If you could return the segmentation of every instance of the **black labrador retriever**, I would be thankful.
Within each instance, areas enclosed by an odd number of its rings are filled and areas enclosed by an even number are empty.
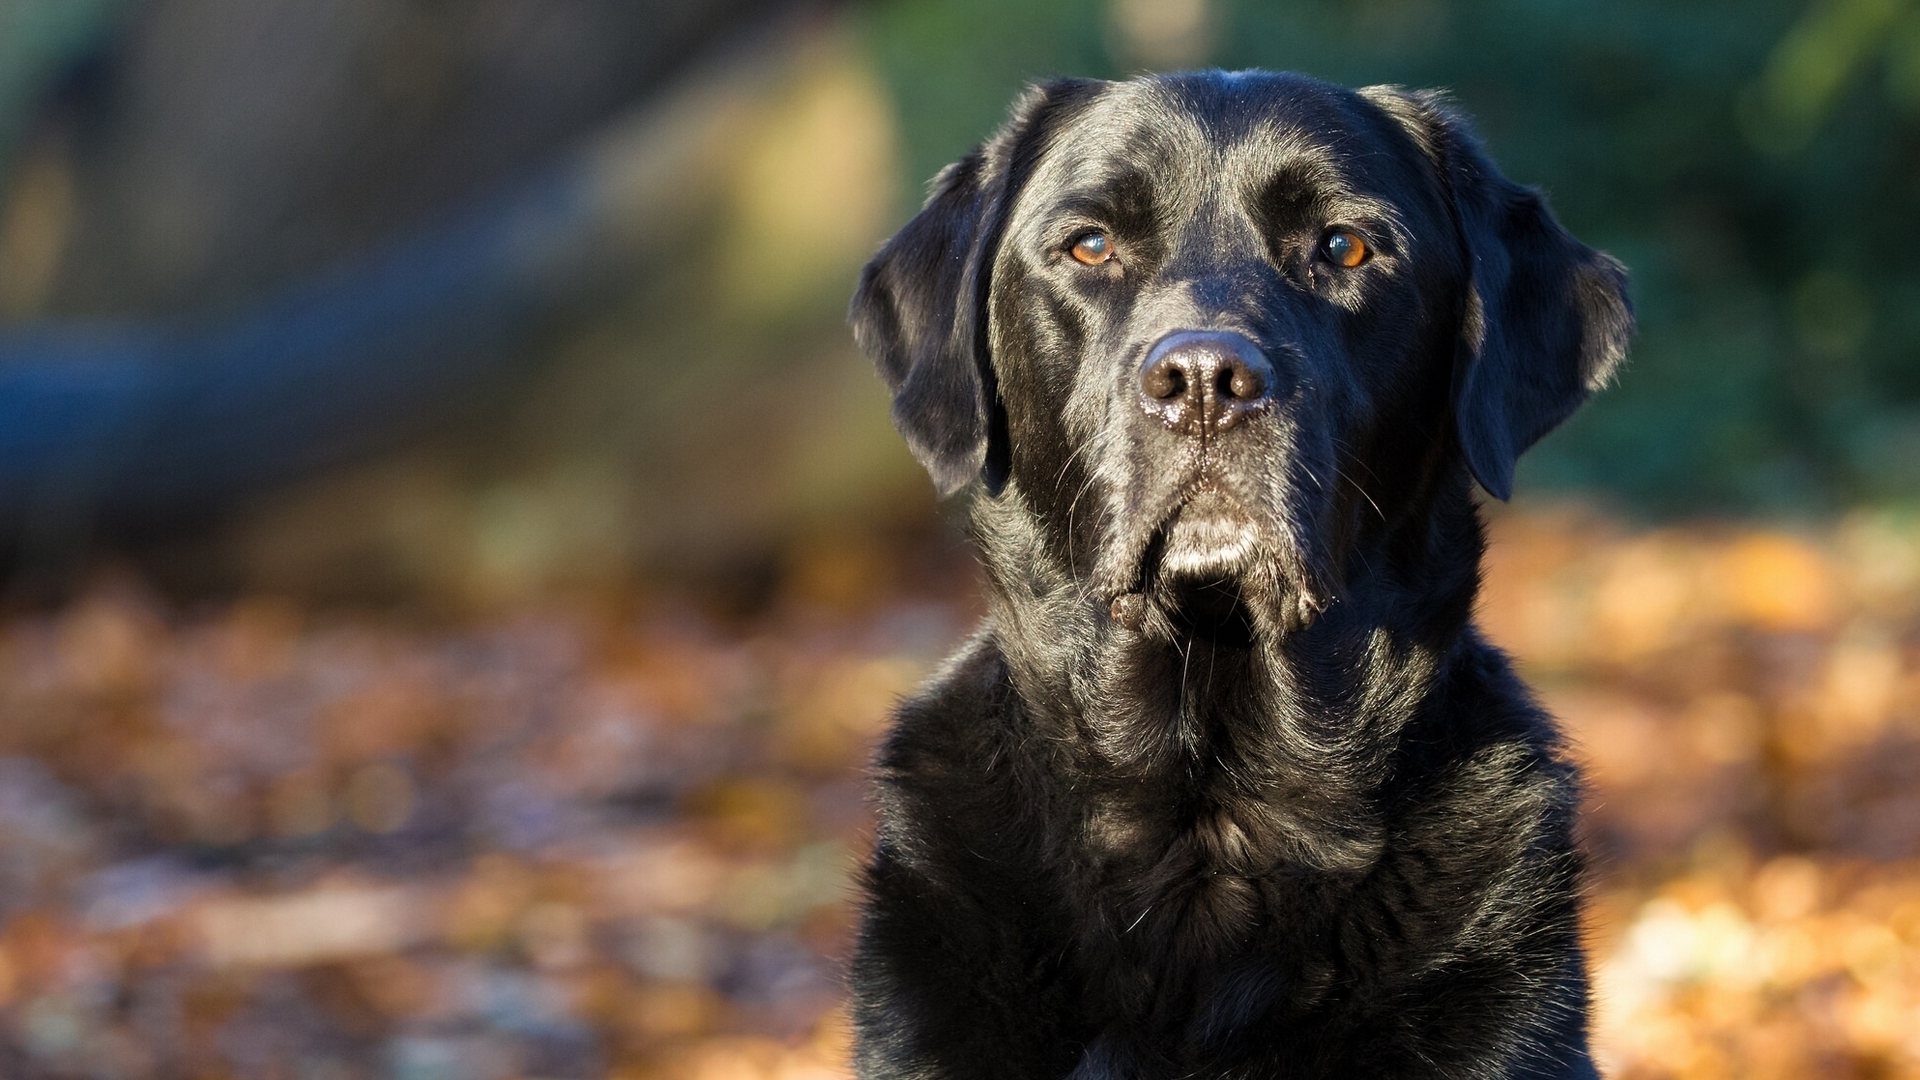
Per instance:
[[[985,556],[990,614],[971,640],[900,713],[877,761],[880,823],[852,980],[859,1075],[869,1078],[1187,1078],[1592,1077],[1573,823],[1579,788],[1554,726],[1471,619],[1484,540],[1472,484],[1507,498],[1517,456],[1571,413],[1620,363],[1633,324],[1621,266],[1563,231],[1537,193],[1506,180],[1439,96],[1384,87],[1349,91],[1293,74],[1207,72],[1115,82],[1059,81],[1029,92],[997,135],[937,177],[927,205],[867,266],[851,311],[855,335],[893,389],[893,419],[943,494],[974,485],[970,528]]]

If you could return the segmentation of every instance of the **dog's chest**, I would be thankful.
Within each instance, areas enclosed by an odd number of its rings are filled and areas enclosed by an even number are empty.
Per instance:
[[[1095,924],[1118,930],[1118,942],[1125,952],[1130,942],[1178,940],[1182,955],[1203,955],[1217,959],[1271,935],[1276,919],[1297,899],[1302,877],[1288,861],[1276,809],[1253,797],[1206,789],[1180,793],[1180,798],[1148,789],[1094,797],[1087,802],[1079,839],[1081,877],[1068,892],[1095,917]]]
[[[1265,1018],[1299,1016],[1318,1005],[1332,980],[1331,911],[1314,876],[1283,858],[1273,841],[1265,807],[1244,798],[1204,797],[1173,808],[1156,798],[1118,793],[1088,801],[1079,843],[1078,877],[1064,890],[1078,934],[1075,956],[1090,1022],[1136,1025],[1178,1045],[1199,1037],[1192,1024],[1222,1031]],[[1255,1015],[1236,1015],[1251,1000],[1260,1002]]]

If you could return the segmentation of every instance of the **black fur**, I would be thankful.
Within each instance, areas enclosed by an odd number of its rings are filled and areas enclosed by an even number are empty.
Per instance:
[[[853,978],[860,1075],[867,1078],[1590,1077],[1572,823],[1578,789],[1553,725],[1470,620],[1483,544],[1472,480],[1504,499],[1516,458],[1610,376],[1632,327],[1620,266],[1566,235],[1535,193],[1507,182],[1437,97],[1382,87],[1350,92],[1295,75],[1204,73],[1112,83],[1060,82],[1030,92],[999,134],[937,178],[927,206],[867,267],[851,314],[857,337],[895,391],[895,421],[944,493],[979,479],[970,518],[988,570],[989,616],[972,640],[901,712],[877,762],[881,822]],[[1240,333],[1272,364],[1268,396],[1248,421],[1201,438],[1159,422],[1141,403],[1141,358],[1171,331]],[[1357,231],[1374,253],[1356,268],[1330,262],[1320,245],[1333,226]],[[1086,267],[1068,249],[1094,227],[1108,235],[1115,259]]]

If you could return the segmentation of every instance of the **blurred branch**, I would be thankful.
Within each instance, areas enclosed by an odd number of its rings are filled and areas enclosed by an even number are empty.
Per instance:
[[[500,193],[476,200],[358,260],[270,295],[240,316],[214,325],[98,320],[41,323],[0,333],[0,528],[31,548],[69,541],[95,521],[146,522],[217,505],[246,493],[392,443],[445,414],[447,404],[509,374],[517,341],[565,302],[575,301],[616,270],[658,256],[711,192],[754,102],[782,73],[790,51],[775,33],[740,42],[657,102],[615,123],[558,162]]]

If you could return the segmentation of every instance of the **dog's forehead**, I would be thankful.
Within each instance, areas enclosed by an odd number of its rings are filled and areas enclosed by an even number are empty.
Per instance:
[[[1108,84],[1072,119],[1053,132],[1033,179],[1039,192],[1070,198],[1134,178],[1150,179],[1160,191],[1200,192],[1230,186],[1253,188],[1282,173],[1328,189],[1362,195],[1401,197],[1427,186],[1431,167],[1411,137],[1380,109],[1356,93],[1303,76],[1268,72],[1208,72],[1144,78]]]

